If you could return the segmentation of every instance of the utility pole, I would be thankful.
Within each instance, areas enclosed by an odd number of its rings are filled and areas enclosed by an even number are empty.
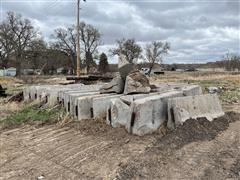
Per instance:
[[[80,0],[77,0],[77,77],[80,77],[80,65],[81,67],[80,62],[80,31],[79,33],[80,29]]]

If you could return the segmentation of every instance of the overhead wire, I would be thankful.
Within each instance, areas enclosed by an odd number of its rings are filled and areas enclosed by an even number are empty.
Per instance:
[[[59,3],[60,2],[62,1],[60,0],[56,0],[50,4],[45,10],[46,11],[48,11],[55,8]]]

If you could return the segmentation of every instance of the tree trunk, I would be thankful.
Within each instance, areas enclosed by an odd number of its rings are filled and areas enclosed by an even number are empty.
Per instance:
[[[90,51],[87,51],[85,54],[86,61],[87,75],[90,71],[90,68],[94,66],[94,62],[92,54]]]
[[[151,63],[148,74],[150,76],[152,69],[154,65],[154,63]]]
[[[76,62],[75,64],[76,59],[74,54],[71,54],[71,75],[73,75],[75,71],[76,65],[75,67]]]
[[[7,68],[8,66],[8,60],[9,59],[5,58],[1,60],[3,61],[2,62],[1,67],[3,68]]]
[[[16,65],[16,76],[19,77],[21,76],[21,61],[22,60],[18,59]]]

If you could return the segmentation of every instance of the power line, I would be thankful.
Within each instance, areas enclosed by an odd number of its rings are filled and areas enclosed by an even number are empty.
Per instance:
[[[60,0],[56,0],[50,4],[47,8],[46,11],[47,11],[54,8],[55,7],[56,7],[59,2],[62,2]]]

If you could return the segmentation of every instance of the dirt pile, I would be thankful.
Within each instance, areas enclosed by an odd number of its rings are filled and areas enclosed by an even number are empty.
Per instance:
[[[240,174],[239,164],[236,160],[240,158],[239,147],[240,139],[238,129],[240,125],[240,113],[228,112],[225,115],[210,122],[204,118],[200,118],[196,120],[190,119],[188,120],[181,126],[174,131],[168,133],[166,136],[162,137],[155,136],[155,140],[152,145],[146,148],[144,153],[136,157],[129,162],[122,165],[119,171],[117,179],[143,179],[147,178],[154,179],[158,178],[163,179],[186,179],[196,177],[196,179],[207,178],[213,179],[220,177],[224,177],[223,174],[227,177],[240,178],[239,172]],[[236,137],[232,137],[233,131],[228,129],[232,123],[237,123],[235,127],[237,133]],[[226,166],[227,162],[222,162],[224,159],[231,162],[230,168]],[[228,134],[229,137],[221,138],[221,134],[228,136],[224,134]],[[199,170],[203,168],[202,172]]]
[[[192,142],[210,140],[214,139],[218,134],[225,130],[229,127],[229,123],[231,123],[239,120],[240,116],[240,114],[239,113],[231,112],[227,112],[224,116],[215,119],[211,122],[204,118],[191,119],[187,120],[184,124],[175,130],[171,132],[170,132],[165,136],[162,138],[157,139],[153,146],[159,150],[165,150],[169,148],[169,150],[173,150],[179,149],[185,145],[190,143]]]

